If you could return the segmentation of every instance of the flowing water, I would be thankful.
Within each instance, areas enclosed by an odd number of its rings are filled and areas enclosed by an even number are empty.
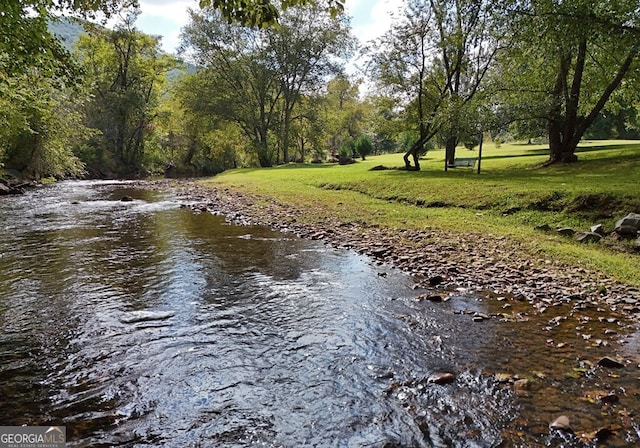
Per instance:
[[[66,425],[70,446],[269,447],[449,447],[584,446],[584,437],[548,430],[548,422],[559,414],[569,414],[584,430],[611,429],[610,446],[631,446],[639,440],[633,410],[639,412],[638,371],[628,367],[613,374],[586,361],[607,353],[607,343],[591,344],[560,318],[543,317],[545,327],[513,307],[511,323],[494,318],[474,323],[470,312],[496,313],[502,303],[461,293],[445,303],[418,302],[411,278],[350,252],[338,250],[261,227],[240,227],[227,224],[223,218],[181,207],[181,198],[140,188],[125,182],[65,182],[31,191],[20,197],[0,198],[0,425]],[[619,401],[603,409],[584,389],[616,390]],[[601,319],[585,310],[593,339],[621,321]],[[505,379],[508,373],[531,379],[532,387],[518,395]],[[448,384],[434,384],[432,374],[454,372],[455,380]]]

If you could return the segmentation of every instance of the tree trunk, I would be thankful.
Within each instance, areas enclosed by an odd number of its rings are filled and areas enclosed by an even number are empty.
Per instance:
[[[290,108],[286,107],[284,112],[283,135],[282,139],[283,161],[286,165],[290,161],[289,152],[290,127],[291,116],[291,112]]]
[[[422,151],[423,143],[421,138],[413,144],[411,148],[407,151],[403,157],[405,162],[405,166],[406,170],[413,171],[420,171],[419,157]],[[408,157],[412,156],[414,163],[413,167]]]
[[[446,141],[445,148],[446,162],[448,166],[453,166],[455,159],[455,153],[458,142],[458,136],[450,136]]]
[[[256,144],[257,150],[258,160],[260,167],[271,167],[273,163],[272,157],[269,153],[268,140],[268,131],[265,129],[263,129],[258,132],[259,138]]]
[[[548,130],[550,153],[550,158],[544,165],[549,165],[557,163],[570,163],[577,162],[578,158],[575,152],[580,141],[585,132],[593,123],[606,104],[614,91],[618,88],[638,53],[635,49],[630,52],[620,66],[616,75],[607,86],[597,102],[586,117],[580,119],[578,115],[580,91],[586,54],[586,42],[582,42],[580,46],[570,92],[569,99],[566,103],[566,109],[563,116],[560,95],[563,90],[567,90],[566,79],[568,72],[568,61],[561,67],[556,82],[554,93],[558,97],[554,106],[550,109]]]

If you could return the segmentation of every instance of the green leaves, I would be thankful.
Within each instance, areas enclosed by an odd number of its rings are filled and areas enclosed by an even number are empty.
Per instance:
[[[270,0],[200,0],[199,4],[201,9],[212,7],[220,12],[222,16],[230,23],[235,23],[252,27],[264,28],[278,23],[280,16],[280,11],[276,5]],[[319,1],[313,0],[282,0],[279,7],[283,10],[294,7],[313,5],[317,5]],[[326,8],[330,13],[333,18],[335,18],[344,11],[344,0],[328,0]]]

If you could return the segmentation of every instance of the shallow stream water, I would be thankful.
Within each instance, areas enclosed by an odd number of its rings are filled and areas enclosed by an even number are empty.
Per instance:
[[[442,303],[415,300],[419,293],[410,277],[353,253],[264,228],[228,225],[222,217],[192,212],[179,196],[139,188],[127,182],[66,182],[29,191],[22,196],[0,198],[0,425],[66,425],[70,446],[269,447],[446,447],[589,446],[596,441],[588,433],[607,427],[605,446],[634,446],[640,438],[636,417],[640,413],[637,364],[614,370],[598,367],[597,361],[618,347],[612,332],[628,334],[625,357],[632,358],[638,346],[624,321],[595,307],[575,312],[568,304],[533,317],[527,305],[474,296],[459,290]],[[547,424],[560,414],[570,416],[574,433],[551,431]],[[445,372],[456,376],[452,383],[435,384],[434,375]],[[616,403],[599,402],[601,393],[617,395]],[[529,381],[522,391],[512,387],[517,378]],[[474,322],[478,313],[494,317]]]

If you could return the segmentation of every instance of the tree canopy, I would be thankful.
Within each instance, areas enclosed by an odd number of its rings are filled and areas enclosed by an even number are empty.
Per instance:
[[[202,0],[183,33],[183,47],[190,69],[179,75],[177,60],[162,53],[158,39],[136,30],[133,16],[109,30],[98,25],[84,26],[89,32],[73,52],[49,32],[51,22],[61,16],[96,19],[136,12],[136,3],[125,0],[0,0],[0,163],[32,177],[82,175],[83,166],[93,175],[141,175],[168,171],[195,174],[211,173],[241,165],[268,166],[292,161],[319,160],[362,146],[361,155],[402,148],[406,170],[420,170],[420,156],[437,144],[445,147],[445,169],[453,163],[459,143],[473,149],[484,130],[499,140],[539,138],[549,142],[549,163],[576,161],[576,145],[585,137],[637,136],[640,128],[639,98],[640,12],[634,0],[606,1],[510,0],[498,3],[485,0],[408,0],[388,32],[369,45],[369,74],[375,86],[363,96],[361,85],[371,85],[345,72],[345,63],[357,47],[344,11],[345,0]]]
[[[550,163],[577,161],[575,150],[580,140],[608,103],[626,95],[629,90],[637,91],[638,58],[640,50],[640,12],[636,1],[630,0],[596,2],[577,0],[562,2],[537,0],[513,2],[508,9],[513,20],[511,27],[513,36],[510,47],[501,54],[499,63],[495,68],[502,92],[501,103],[512,110],[515,116],[545,122],[550,146]]]
[[[200,89],[206,89],[207,94],[203,99],[193,95],[187,97],[197,101],[184,104],[204,114],[212,115],[227,123],[233,123],[241,129],[255,153],[260,166],[269,166],[280,161],[289,162],[289,156],[291,127],[295,116],[294,112],[302,97],[320,89],[325,77],[340,70],[340,60],[347,56],[352,45],[346,18],[333,19],[323,8],[313,5],[303,7],[288,8],[280,19],[279,26],[263,29],[249,28],[222,20],[219,11],[209,8],[199,12],[192,11],[190,24],[184,30],[184,47],[188,49],[200,69],[195,76],[202,78],[197,83]]]
[[[210,7],[219,11],[222,17],[228,21],[243,25],[248,25],[254,27],[263,27],[277,23],[281,16],[281,10],[285,10],[291,7],[314,6],[323,4],[333,18],[344,11],[344,0],[282,0],[277,3],[271,0],[200,0],[199,4],[201,9],[205,9]]]

